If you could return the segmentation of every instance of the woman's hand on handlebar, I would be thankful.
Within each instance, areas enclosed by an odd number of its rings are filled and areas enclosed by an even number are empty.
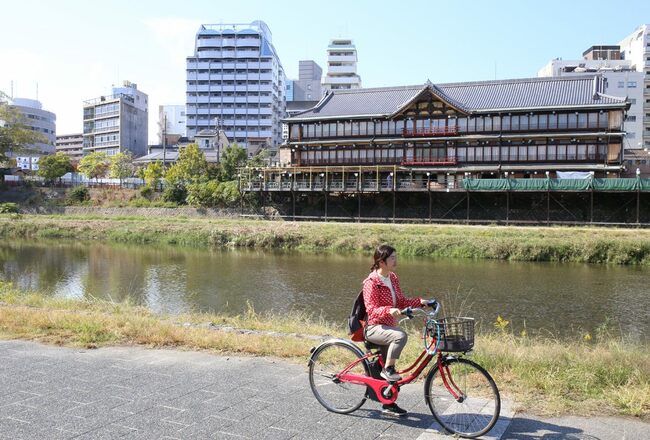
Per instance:
[[[427,307],[436,308],[437,303],[438,304],[436,300],[432,299],[429,300],[425,299],[421,299],[421,304],[423,307]]]
[[[389,311],[390,314],[394,317],[398,317],[402,312],[399,308],[391,308]]]

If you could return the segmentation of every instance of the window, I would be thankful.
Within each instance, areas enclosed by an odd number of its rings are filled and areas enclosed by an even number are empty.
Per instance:
[[[627,84],[628,88],[636,88],[637,86],[637,82],[635,81],[628,81]]]
[[[636,121],[636,116],[630,115],[629,115],[624,119],[627,121],[633,122]]]
[[[619,89],[620,88],[624,88],[625,86],[625,81],[618,81],[617,85]]]

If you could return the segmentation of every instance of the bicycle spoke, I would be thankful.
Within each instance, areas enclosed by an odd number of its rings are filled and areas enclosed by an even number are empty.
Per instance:
[[[442,379],[440,370],[436,369],[431,372],[426,383],[427,402],[434,416],[444,429],[465,437],[477,437],[489,431],[497,420],[500,410],[500,400],[496,386],[489,374],[472,362],[464,359],[450,360],[443,372],[450,376],[445,378],[447,382],[447,387]],[[454,392],[461,391],[463,398],[456,400],[447,388],[454,383]]]
[[[333,412],[344,413],[352,412],[360,407],[366,401],[366,386],[337,380],[337,375],[361,356],[347,344],[334,342],[323,346],[316,351],[310,364],[310,385],[315,396],[324,407]],[[367,375],[363,363],[358,363],[347,373],[357,375]]]

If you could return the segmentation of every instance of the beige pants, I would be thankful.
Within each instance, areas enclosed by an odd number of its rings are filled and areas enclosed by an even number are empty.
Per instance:
[[[382,346],[381,351],[386,363],[390,363],[389,360],[397,360],[406,344],[408,337],[406,333],[398,327],[394,327],[383,325],[371,325],[366,328],[365,335],[366,340],[377,345]]]

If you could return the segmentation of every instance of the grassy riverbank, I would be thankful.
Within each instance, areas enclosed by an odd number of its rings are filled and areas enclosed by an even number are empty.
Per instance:
[[[174,316],[157,315],[141,307],[100,301],[70,300],[48,297],[37,293],[19,291],[7,284],[0,283],[0,339],[20,338],[48,343],[92,348],[110,345],[142,345],[154,347],[168,347],[252,355],[275,356],[306,364],[310,348],[319,341],[303,335],[326,335],[346,337],[342,327],[301,315],[277,316],[257,314],[253,311],[240,316],[197,314]],[[519,409],[544,414],[591,414],[632,415],[646,420],[650,419],[650,347],[629,344],[603,334],[591,340],[562,341],[515,336],[503,331],[478,336],[473,358],[491,372],[505,396],[515,401]],[[402,357],[401,366],[415,359],[420,349],[419,336],[414,334]],[[254,331],[239,331],[235,329],[248,329]]]
[[[0,238],[68,239],[141,244],[169,244],[201,248],[218,247],[241,247],[338,252],[363,252],[367,254],[377,245],[385,242],[393,244],[402,255],[423,256],[439,258],[457,258],[604,263],[650,265],[650,230],[579,227],[507,227],[485,226],[364,224],[320,223],[190,218],[70,216],[4,215],[0,217]]]

